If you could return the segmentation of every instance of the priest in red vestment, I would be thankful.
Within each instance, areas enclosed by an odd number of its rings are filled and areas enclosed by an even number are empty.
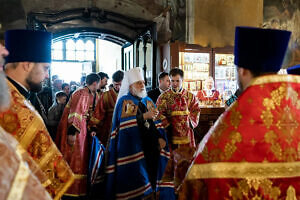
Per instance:
[[[211,101],[212,102],[218,100],[219,100],[219,95],[220,95],[218,91],[214,89],[214,81],[212,77],[210,77],[206,79],[204,83],[204,87],[203,90],[198,91],[197,96],[198,100],[203,102],[207,102]]]
[[[168,163],[165,174],[163,178],[164,181],[168,181],[173,183],[176,189],[184,177],[185,173],[195,151],[195,142],[193,128],[197,127],[199,121],[200,111],[200,106],[198,101],[194,95],[190,92],[182,88],[182,83],[184,75],[182,70],[177,68],[173,68],[169,73],[171,80],[171,88],[159,96],[159,97],[156,103],[159,112],[159,116],[165,128],[166,128],[171,151],[171,158]]]
[[[75,180],[73,184],[69,189],[65,195],[65,196],[78,197],[83,197],[87,195],[87,178],[89,150],[89,143],[90,135],[93,131],[88,130],[88,124],[94,110],[95,106],[98,96],[96,93],[98,86],[99,88],[100,77],[94,73],[90,73],[86,78],[86,86],[80,88],[73,93],[69,101],[66,106],[64,111],[57,131],[56,142],[64,157],[66,159],[75,175]]]
[[[243,92],[239,97],[219,119],[203,139],[199,146],[193,162],[189,169],[179,193],[179,199],[209,199],[213,200],[218,199],[276,199],[293,200],[300,199],[300,103],[299,99],[300,93],[300,77],[291,75],[279,75],[275,74],[280,70],[285,54],[291,33],[287,31],[246,27],[237,27],[235,35],[235,63],[238,68],[239,87]]]
[[[0,150],[1,154],[0,159],[1,166],[0,167],[0,199],[24,199],[33,200],[35,199],[48,200],[52,199],[45,188],[43,187],[42,182],[45,182],[48,178],[39,167],[26,151],[23,149],[15,138],[5,131],[4,131],[0,125]],[[3,71],[3,66],[5,62],[4,57],[8,56],[8,52],[0,43],[0,111],[4,111],[9,108],[10,102],[10,96],[7,83],[5,75]]]
[[[109,135],[111,131],[112,121],[113,114],[118,95],[124,75],[124,72],[119,70],[119,71],[115,72],[112,77],[113,81],[113,87],[111,88],[107,91],[103,93],[102,94],[99,100],[96,105],[95,110],[91,119],[92,126],[98,127],[97,128],[97,136],[103,145],[106,146],[108,141]]]
[[[42,88],[42,83],[48,76],[48,71],[51,60],[51,44],[52,38],[50,33],[43,31],[21,30],[9,30],[5,32],[5,45],[10,54],[6,58],[5,70],[6,78],[6,84],[9,89],[10,106],[5,110],[0,111],[0,125],[6,132],[10,134],[19,142],[19,146],[23,148],[31,157],[41,170],[43,174],[47,177],[46,180],[40,179],[41,184],[45,187],[49,194],[56,200],[60,199],[63,194],[67,190],[74,180],[74,176],[69,166],[52,140],[41,117],[29,101],[30,92],[39,92]],[[1,102],[3,97],[0,94]]]

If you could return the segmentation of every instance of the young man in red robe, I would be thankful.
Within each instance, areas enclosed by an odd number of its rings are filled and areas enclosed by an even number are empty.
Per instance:
[[[100,78],[97,74],[91,72],[86,78],[86,86],[80,88],[73,93],[69,101],[66,106],[59,125],[57,131],[56,142],[64,157],[66,159],[75,175],[75,180],[73,184],[69,189],[65,195],[66,196],[77,197],[84,198],[87,194],[87,180],[89,149],[89,142],[90,136],[93,132],[88,129],[88,124],[94,110],[96,101],[98,100],[98,96],[96,92],[99,86]]]
[[[175,190],[184,177],[188,166],[193,155],[195,151],[195,142],[193,128],[197,127],[199,121],[200,111],[200,106],[198,101],[194,95],[190,92],[182,88],[182,84],[184,75],[182,69],[175,68],[170,70],[171,88],[160,95],[156,103],[159,113],[159,117],[167,131],[168,139],[170,145],[171,153],[171,159],[168,164],[165,175],[162,180],[166,181],[173,182]]]
[[[100,72],[96,74],[100,77],[100,81],[99,88],[98,87],[97,92],[99,96],[100,98],[101,96],[106,90],[106,85],[108,84],[108,80],[109,78],[108,74],[107,74],[103,72]]]
[[[280,70],[285,54],[291,33],[287,31],[246,27],[237,27],[235,35],[235,63],[238,68],[239,87],[243,92],[239,97],[218,120],[203,139],[199,146],[194,160],[189,169],[179,193],[179,199],[208,199],[212,200],[219,199],[300,199],[300,131],[299,127],[300,121],[300,77],[291,75],[279,75],[275,74]]]
[[[108,141],[109,135],[111,131],[112,121],[113,114],[118,95],[124,75],[124,72],[119,70],[119,71],[115,72],[112,77],[113,81],[113,87],[111,88],[107,91],[103,93],[102,94],[99,100],[96,105],[95,111],[91,120],[92,124],[92,125],[97,127],[97,136],[103,145],[106,146]]]

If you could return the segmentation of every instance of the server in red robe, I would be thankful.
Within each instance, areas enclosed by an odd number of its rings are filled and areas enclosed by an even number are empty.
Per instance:
[[[97,128],[97,136],[103,145],[106,146],[109,136],[111,129],[112,124],[112,120],[114,109],[117,99],[118,95],[124,75],[124,72],[119,70],[119,71],[115,72],[112,77],[113,81],[113,87],[111,88],[107,91],[102,94],[99,100],[96,105],[95,111],[91,120],[92,126],[98,127]]]
[[[90,134],[93,131],[89,131],[87,124],[88,124],[95,106],[98,96],[96,93],[98,86],[99,88],[100,77],[94,73],[90,73],[86,78],[86,86],[80,88],[73,93],[68,103],[65,108],[57,131],[56,142],[64,157],[66,159],[75,175],[75,180],[73,184],[69,189],[65,195],[65,196],[78,197],[83,197],[87,195],[87,179],[89,148],[89,144]]]
[[[106,90],[106,86],[108,82],[109,77],[108,74],[107,74],[103,72],[100,72],[96,74],[100,77],[101,80],[99,86],[98,90],[97,88],[97,93],[99,96],[100,97]]]
[[[162,180],[166,181],[173,182],[175,190],[184,177],[188,166],[195,150],[195,142],[193,129],[198,125],[200,113],[200,109],[199,102],[193,94],[182,88],[182,83],[184,75],[182,70],[177,68],[173,68],[169,73],[171,80],[171,88],[159,96],[159,97],[156,103],[159,112],[159,116],[165,128],[166,128],[171,151],[171,159],[168,164],[165,175]]]
[[[235,35],[235,63],[238,67],[239,85],[243,92],[239,97],[218,120],[199,145],[195,158],[189,170],[179,193],[179,199],[238,199],[300,199],[300,130],[299,126],[300,122],[300,77],[291,75],[279,75],[275,74],[280,70],[285,54],[291,33],[287,31],[246,27],[237,27]]]

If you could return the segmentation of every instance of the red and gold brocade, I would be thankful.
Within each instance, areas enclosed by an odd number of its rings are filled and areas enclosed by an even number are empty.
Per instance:
[[[7,133],[0,127],[0,153],[1,151],[0,161],[1,165],[0,170],[0,199],[7,200],[13,199],[14,200],[20,200],[24,199],[33,200],[37,199],[42,200],[50,200],[52,199],[46,190],[41,183],[42,182],[44,183],[48,178],[39,167],[32,159],[30,156],[19,144],[11,135]]]
[[[184,179],[186,173],[193,159],[193,156],[195,152],[196,148],[194,147],[180,147],[172,151],[171,156],[171,157],[168,162],[162,179],[163,182],[172,182],[174,186],[176,192],[177,189],[180,185]]]
[[[166,128],[171,124],[171,134],[171,141],[168,142],[172,144],[172,147],[177,146],[176,147],[184,146],[195,147],[195,142],[193,130],[198,124],[199,120],[200,112],[200,107],[198,101],[193,94],[184,89],[179,92],[175,92],[171,89],[167,90],[167,91],[160,95],[156,103],[157,104],[157,108],[159,112],[159,118],[161,119],[164,126]]]
[[[96,126],[97,128],[97,136],[103,145],[107,145],[108,140],[111,129],[112,124],[112,120],[114,109],[117,100],[118,92],[117,94],[113,88],[110,89],[110,90],[103,93],[102,94],[99,100],[96,105],[95,110],[92,116],[91,120],[92,126]]]
[[[280,75],[270,75],[256,78],[252,83],[242,94],[239,98],[219,119],[207,134],[199,145],[197,154],[188,172],[184,183],[179,193],[179,199],[252,199],[280,199],[293,200],[300,199],[300,101],[299,97],[300,93],[300,76]]]
[[[172,182],[174,185],[175,191],[182,181],[195,152],[195,144],[193,128],[194,128],[198,125],[200,113],[200,107],[198,101],[193,94],[184,89],[179,92],[175,92],[170,89],[160,95],[156,103],[159,113],[159,117],[167,131],[171,153],[171,157],[168,163],[162,180],[166,182]]]
[[[47,180],[40,179],[40,180],[50,194],[55,200],[60,198],[70,186],[74,180],[74,176],[70,168],[64,159],[62,155],[53,142],[47,130],[41,117],[30,103],[19,92],[8,80],[7,82],[9,87],[11,98],[11,105],[9,109],[4,112],[0,112],[0,126],[7,132],[14,136],[14,137],[19,143],[22,148],[25,149],[37,164],[47,178]]]
[[[75,175],[75,180],[73,184],[69,189],[65,195],[68,196],[85,196],[87,191],[87,178],[89,150],[89,140],[88,129],[87,125],[91,115],[92,115],[92,111],[94,96],[90,91],[88,87],[84,87],[79,89],[74,92],[66,106],[61,119],[57,132],[56,143],[61,151],[64,157],[69,164],[71,168]],[[67,142],[67,136],[68,128],[72,126],[75,127],[78,132],[76,135],[76,140],[74,146],[70,146]],[[96,96],[96,102],[98,99],[96,94]]]

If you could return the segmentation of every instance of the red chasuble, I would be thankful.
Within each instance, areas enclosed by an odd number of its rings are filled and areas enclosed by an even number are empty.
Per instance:
[[[7,200],[11,199],[16,200],[26,199],[27,200],[33,200],[37,199],[42,200],[50,200],[52,199],[46,190],[41,183],[46,181],[47,177],[31,157],[9,133],[6,133],[0,126],[0,149],[1,153],[0,160],[1,165],[0,170],[0,199]]]
[[[103,145],[107,146],[106,145],[108,141],[109,135],[111,131],[112,124],[112,120],[114,109],[118,95],[112,87],[110,90],[103,93],[102,94],[95,108],[95,112],[93,113],[93,117],[91,118],[92,126],[96,126],[97,128],[97,136]]]
[[[171,158],[168,162],[164,175],[162,179],[165,182],[169,182],[173,184],[176,191],[179,185],[182,181],[195,152],[195,144],[193,128],[194,128],[198,125],[200,113],[200,107],[198,101],[193,94],[184,89],[179,92],[174,92],[171,88],[159,96],[156,104],[159,111],[159,116],[163,124],[167,131],[171,152]]]
[[[178,147],[183,146],[195,147],[195,141],[194,137],[193,128],[197,127],[199,121],[200,111],[199,103],[193,94],[184,89],[179,92],[175,92],[171,89],[167,90],[167,91],[160,95],[156,103],[157,104],[157,108],[159,112],[159,116],[165,128],[171,125],[171,134],[171,141],[168,141],[174,146],[174,145]]]
[[[62,118],[58,127],[57,135],[56,140],[57,145],[60,149],[65,159],[66,159],[75,175],[75,180],[73,184],[69,189],[65,195],[68,196],[85,196],[87,191],[87,181],[88,159],[89,142],[88,139],[87,125],[91,115],[93,103],[94,96],[87,87],[82,88],[74,92],[65,109]],[[76,141],[74,146],[70,146],[67,142],[67,131],[70,126],[74,126],[79,133],[80,134],[76,134]],[[97,101],[97,94],[96,99]]]
[[[252,83],[241,95],[238,99],[219,119],[204,138],[200,144],[195,158],[187,174],[179,194],[179,199],[209,199],[213,200],[218,199],[284,199],[293,200],[300,199],[300,84],[300,76],[280,75],[270,75],[256,78]]]
[[[53,198],[57,200],[63,195],[74,180],[74,176],[70,168],[51,138],[42,119],[30,102],[26,100],[24,96],[8,81],[7,83],[9,87],[11,98],[10,108],[4,112],[0,112],[0,125],[4,130],[12,135],[18,141],[20,146],[28,152],[28,153],[37,164],[47,178],[47,180],[43,180],[38,177],[42,184]]]

